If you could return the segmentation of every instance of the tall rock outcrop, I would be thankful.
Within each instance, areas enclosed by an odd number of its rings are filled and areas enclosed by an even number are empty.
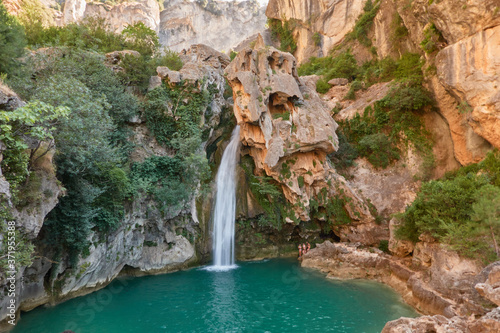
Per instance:
[[[164,2],[165,9],[160,8],[158,1],[154,0],[137,0],[115,4],[92,2],[84,0],[65,0],[63,12],[63,24],[80,21],[88,17],[103,17],[115,32],[120,32],[129,24],[133,24],[140,21],[158,33],[161,45],[178,52],[195,44],[205,44],[219,51],[229,51],[248,38],[264,31],[266,22],[265,7],[255,0],[235,1],[196,1],[174,0]]]
[[[335,45],[344,39],[345,35],[353,28],[359,15],[363,12],[363,6],[367,0],[311,0],[299,1],[277,0],[270,0],[266,12],[266,16],[273,19],[282,20],[293,20],[295,24],[293,32],[295,40],[297,44],[297,50],[294,54],[298,62],[302,63],[312,56],[322,56],[327,55],[329,50]]]
[[[89,246],[87,254],[82,254],[75,265],[66,254],[56,255],[53,249],[45,245],[43,240],[51,237],[44,229],[42,224],[46,214],[53,208],[61,191],[54,175],[50,178],[42,178],[40,191],[49,190],[53,193],[39,202],[34,202],[15,213],[18,224],[37,245],[36,252],[44,255],[36,256],[31,267],[23,267],[19,271],[17,277],[16,303],[18,311],[27,311],[46,303],[57,302],[94,291],[105,286],[121,273],[137,275],[167,272],[187,267],[200,261],[208,253],[207,238],[209,233],[208,218],[197,211],[196,193],[192,194],[193,199],[180,207],[173,207],[162,213],[151,196],[143,195],[126,204],[124,217],[117,228],[104,236],[94,231],[88,236]],[[213,141],[217,131],[209,131],[220,123],[222,109],[227,107],[223,95],[225,87],[224,69],[229,62],[229,57],[204,45],[196,45],[181,54],[185,66],[179,71],[171,71],[165,67],[158,67],[158,76],[150,81],[176,86],[175,78],[183,79],[183,84],[190,84],[202,90],[210,85],[213,89],[213,102],[204,111],[204,128],[209,130],[208,140]],[[133,134],[130,140],[136,145],[131,157],[131,162],[141,162],[152,155],[163,156],[173,153],[157,142],[149,131],[142,119],[133,118],[129,124]],[[12,91],[3,88],[0,83],[0,109],[17,107],[23,104]],[[0,197],[10,197],[8,182],[2,177],[0,172]],[[7,312],[6,302],[10,299],[6,297],[0,300],[0,323],[6,318]],[[0,277],[0,288],[6,285],[6,281]],[[205,154],[204,150],[200,148],[200,154]],[[0,161],[2,146],[0,142]]]
[[[255,161],[255,174],[270,176],[280,185],[287,200],[293,205],[295,215],[288,218],[291,224],[297,218],[306,221],[311,220],[312,210],[317,210],[321,219],[325,220],[334,199],[344,203],[342,208],[354,223],[346,225],[339,225],[338,216],[332,216],[328,223],[338,223],[334,229],[340,238],[355,241],[365,237],[367,242],[376,243],[377,233],[371,233],[373,218],[366,203],[360,193],[354,191],[342,176],[338,175],[329,163],[327,155],[338,148],[338,141],[335,131],[337,126],[315,91],[314,81],[306,78],[298,78],[296,70],[296,59],[291,55],[265,45],[260,36],[254,48],[243,49],[226,69],[227,78],[233,90],[234,106],[234,113],[241,128],[240,136],[245,150]]]
[[[438,111],[448,123],[453,145],[455,157],[462,165],[477,162],[483,158],[492,145],[498,148],[498,135],[496,127],[499,107],[498,98],[495,94],[497,85],[500,84],[498,62],[494,55],[498,52],[498,44],[497,31],[500,24],[500,5],[497,0],[477,1],[457,1],[447,0],[439,1],[415,0],[410,4],[403,0],[396,0],[397,10],[408,30],[408,38],[415,46],[426,40],[433,39],[435,51],[425,55],[429,68],[436,66],[437,76],[430,75],[427,86],[434,93]],[[438,32],[429,32],[432,22]],[[424,54],[423,49],[417,48],[415,50]]]
[[[484,30],[477,33],[445,48],[439,52],[436,59],[438,76],[440,81],[447,90],[459,101],[458,110],[466,115],[466,119],[474,131],[497,148],[500,148],[500,93],[498,88],[500,84],[500,57],[500,25],[493,28]]]
[[[165,8],[160,15],[161,21],[159,31],[160,43],[176,51],[189,48],[193,44],[205,44],[219,51],[229,51],[247,38],[265,30],[266,18],[264,14],[265,8],[255,0],[239,1],[209,1],[204,5],[194,1],[173,0],[166,3]]]
[[[105,19],[107,24],[116,32],[121,32],[127,25],[139,22],[143,22],[147,26],[157,32],[160,24],[160,12],[159,3],[155,0],[137,0],[129,2],[125,2],[114,5],[92,2],[87,3],[85,0],[68,0],[64,3],[63,16],[63,24],[68,24],[73,22],[77,22],[87,17],[100,17]]]

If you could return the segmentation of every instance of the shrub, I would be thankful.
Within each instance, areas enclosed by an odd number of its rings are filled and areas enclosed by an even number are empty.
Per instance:
[[[295,24],[293,20],[288,20],[290,21],[284,20],[283,22],[277,19],[268,19],[268,24],[271,34],[271,38],[274,40],[280,41],[280,45],[279,50],[286,52],[294,53],[297,48],[297,45],[294,39],[293,35],[293,31]]]
[[[439,240],[447,234],[447,230],[454,224],[466,222],[470,221],[471,215],[473,211],[472,206],[474,202],[477,191],[488,183],[485,177],[471,174],[463,176],[459,176],[451,180],[443,181],[431,181],[423,184],[421,190],[413,203],[401,216],[402,223],[400,227],[397,231],[397,235],[416,242],[421,233],[428,232]]]
[[[341,172],[349,167],[353,166],[355,160],[359,155],[357,150],[354,146],[350,144],[345,136],[342,131],[337,132],[339,143],[339,147],[337,151],[329,155],[328,156],[334,164],[337,171]]]
[[[424,30],[424,38],[420,44],[421,48],[427,53],[432,53],[438,50],[438,43],[443,41],[444,39],[441,33],[440,32],[433,23],[431,25]]]
[[[376,134],[367,135],[362,138],[359,142],[359,148],[358,150],[361,156],[366,156],[371,164],[379,168],[386,168],[391,162],[399,159],[399,149],[391,144],[387,136],[382,133],[374,133]]]
[[[368,36],[369,29],[371,28],[374,19],[377,13],[380,6],[379,3],[375,4],[371,0],[367,0],[364,7],[364,12],[357,20],[352,32],[347,36],[352,39],[356,39],[365,46],[370,47],[372,43]]]
[[[24,53],[24,48],[26,44],[24,29],[15,17],[9,15],[3,3],[0,3],[0,73],[11,73],[17,65],[17,58],[21,57]]]

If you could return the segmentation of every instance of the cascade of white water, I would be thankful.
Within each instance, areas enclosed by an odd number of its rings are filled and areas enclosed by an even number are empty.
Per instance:
[[[236,203],[236,165],[238,160],[240,141],[239,135],[240,131],[239,126],[236,126],[232,133],[230,142],[223,154],[221,162],[216,179],[216,197],[213,221],[213,265],[216,267],[231,267],[234,263],[234,242]]]

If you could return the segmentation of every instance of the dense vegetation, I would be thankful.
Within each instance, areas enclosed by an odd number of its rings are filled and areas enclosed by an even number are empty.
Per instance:
[[[206,178],[210,171],[206,157],[198,151],[203,137],[202,116],[211,114],[209,106],[214,89],[203,82],[196,86],[186,83],[177,87],[161,86],[138,98],[130,93],[127,87],[134,86],[145,94],[149,78],[161,64],[175,70],[182,68],[182,62],[176,53],[160,49],[156,33],[140,23],[128,27],[120,34],[111,32],[102,19],[90,19],[78,24],[70,24],[63,27],[46,26],[44,19],[35,15],[36,10],[31,10],[32,20],[22,20],[26,29],[14,18],[6,13],[5,8],[0,3],[0,31],[8,31],[7,38],[0,38],[0,68],[4,81],[29,103],[24,107],[0,113],[0,140],[7,146],[1,166],[11,186],[14,204],[19,208],[34,202],[34,194],[40,184],[40,172],[55,173],[65,190],[65,194],[48,216],[41,233],[44,241],[59,255],[69,253],[72,263],[76,263],[79,255],[88,255],[89,236],[93,231],[103,239],[110,232],[119,227],[124,217],[126,202],[138,198],[151,201],[151,209],[157,209],[162,215],[182,208],[194,193],[198,183]],[[134,147],[130,139],[129,120],[141,114],[158,142],[170,151],[169,156],[153,156],[132,164],[129,157]],[[140,56],[130,55],[123,57],[120,65],[123,70],[116,72],[106,65],[105,52],[125,49],[138,51]],[[55,170],[39,170],[34,167],[34,161],[56,146]],[[26,40],[29,48],[49,47],[24,56]],[[26,256],[28,260],[33,247],[26,241]],[[31,146],[33,140],[49,144]],[[12,60],[24,55],[22,62]],[[12,218],[6,215],[1,218],[6,221]]]
[[[479,258],[487,262],[496,260],[499,256],[497,244],[500,239],[500,152],[489,153],[482,162],[464,167],[453,173],[447,175],[442,179],[425,182],[415,201],[399,217],[402,223],[396,234],[401,238],[416,242],[421,234],[426,233],[447,244],[453,249],[466,256],[473,258]]]
[[[293,34],[293,30],[296,24],[294,20],[284,21],[279,20],[275,19],[268,19],[267,23],[271,34],[271,38],[275,41],[279,41],[280,45],[279,50],[286,52],[294,53],[297,48],[297,45],[294,39]]]
[[[17,59],[23,55],[26,42],[26,38],[24,32],[24,28],[15,17],[9,15],[4,5],[0,1],[0,75],[11,72],[16,67]]]
[[[426,106],[432,105],[432,100],[429,93],[422,87],[423,75],[421,70],[422,64],[419,54],[405,53],[398,61],[390,58],[365,62],[362,66],[358,66],[351,52],[347,51],[335,56],[329,56],[322,58],[312,58],[298,69],[300,75],[318,74],[323,76],[317,83],[317,91],[326,92],[331,88],[327,82],[333,78],[345,78],[351,81],[350,89],[345,99],[355,99],[356,91],[366,88],[375,83],[393,80],[392,87],[386,96],[365,109],[364,113],[339,123],[339,150],[330,156],[340,170],[352,165],[354,159],[360,156],[365,157],[376,167],[386,168],[391,162],[400,159],[400,149],[411,144],[421,153],[425,161],[421,176],[428,177],[433,164],[432,149],[428,135],[418,114],[422,112]]]

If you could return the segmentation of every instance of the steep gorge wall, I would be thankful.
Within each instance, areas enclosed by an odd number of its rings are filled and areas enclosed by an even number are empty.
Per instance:
[[[139,0],[110,5],[101,3],[87,2],[83,0],[67,0],[64,5],[63,12],[63,24],[79,21],[86,17],[102,16],[114,31],[121,32],[127,25],[140,21],[158,33],[161,45],[178,52],[195,44],[205,44],[217,50],[228,52],[247,38],[265,30],[266,18],[264,12],[266,8],[255,1],[211,1],[204,3],[196,1],[173,0],[164,2],[165,9],[161,9],[157,0]]]
[[[255,164],[254,174],[260,176],[269,176],[280,186],[287,200],[292,206],[292,210],[286,218],[286,222],[292,225],[314,220],[324,221],[342,239],[352,241],[364,239],[367,243],[376,244],[384,235],[382,228],[376,225],[368,203],[360,192],[353,189],[348,181],[335,172],[325,156],[338,148],[338,141],[335,131],[337,127],[315,90],[314,82],[298,77],[296,71],[296,61],[294,57],[264,44],[263,40],[260,36],[255,46],[241,51],[226,70],[228,80],[233,90],[234,112],[238,123],[241,127],[240,137],[244,147],[243,153],[251,156]],[[338,213],[346,214],[351,222],[347,225],[335,214],[331,214],[335,204]]]
[[[367,35],[379,58],[389,56],[397,58],[406,51],[420,53],[427,61],[425,67],[427,75],[426,85],[434,95],[438,107],[436,111],[449,127],[455,159],[463,165],[481,160],[492,146],[498,147],[498,140],[496,132],[499,106],[496,92],[499,79],[498,59],[493,56],[498,53],[497,28],[500,20],[499,5],[497,1],[437,1],[431,2],[424,0],[407,1],[403,0],[383,0],[372,2],[379,7]],[[291,20],[295,22],[292,32],[297,45],[296,56],[300,64],[312,56],[325,56],[334,46],[339,47],[346,41],[347,34],[353,29],[366,1],[353,2],[312,0],[303,2],[293,2],[277,0],[271,0],[266,12],[267,17],[280,20]],[[351,50],[360,63],[372,59],[371,51],[352,39],[348,44]],[[428,53],[424,52],[421,46],[423,40],[436,50]],[[443,129],[434,128],[429,122],[429,130],[439,136]],[[398,27],[407,35],[403,38],[396,35]],[[434,36],[431,31],[431,23],[435,26],[438,32]],[[445,156],[437,156],[438,159],[447,160]],[[335,24],[325,24],[334,20]],[[317,36],[321,37],[319,45]],[[431,72],[437,70],[437,75]]]
[[[52,192],[50,197],[42,196],[42,201],[32,202],[21,210],[17,210],[8,202],[15,217],[18,229],[36,245],[36,253],[32,265],[18,269],[16,277],[16,310],[27,311],[46,303],[55,303],[100,289],[121,274],[135,275],[154,274],[185,268],[208,259],[210,255],[210,245],[208,219],[197,206],[211,206],[210,196],[197,199],[198,193],[191,193],[192,200],[178,207],[173,207],[167,211],[160,211],[151,196],[144,194],[125,204],[125,215],[117,229],[105,235],[92,231],[88,238],[90,245],[86,254],[82,254],[74,264],[66,253],[58,254],[44,241],[52,236],[43,228],[44,219],[57,203],[63,189],[55,177],[53,162],[46,159],[44,166],[50,165],[51,173],[35,171],[43,176],[39,193]],[[215,88],[210,107],[203,111],[204,125],[211,133],[199,153],[204,154],[209,142],[216,140],[222,134],[217,130],[227,106],[223,94],[226,87],[223,70],[230,60],[227,56],[203,45],[195,45],[181,55],[184,65],[180,71],[171,71],[167,68],[158,67],[158,76],[151,78],[152,87],[159,84],[168,84],[173,87],[182,81],[195,86],[201,91],[209,86]],[[130,139],[135,147],[131,155],[131,162],[141,162],[152,156],[169,156],[170,152],[158,143],[148,129],[143,119],[135,118],[128,121],[133,134]],[[16,108],[24,104],[11,90],[0,85],[0,109]],[[10,299],[5,293],[7,282],[2,275],[0,282],[0,323],[4,320],[8,312],[7,306]],[[0,199],[10,198],[9,185],[2,176],[0,170]],[[120,52],[115,52],[111,58],[120,57]]]

